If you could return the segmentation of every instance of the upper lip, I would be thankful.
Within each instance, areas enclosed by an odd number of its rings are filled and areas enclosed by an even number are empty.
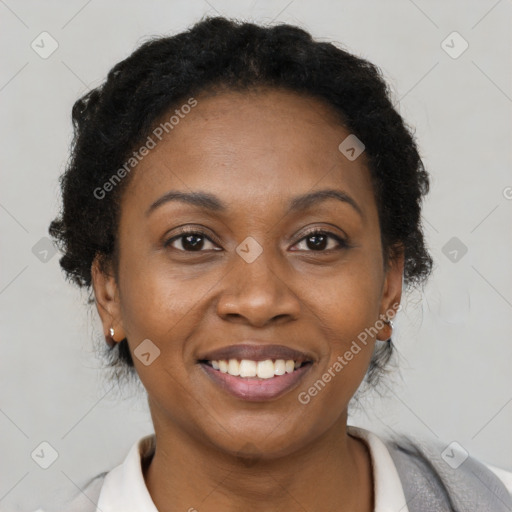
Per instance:
[[[297,362],[304,362],[311,361],[314,359],[305,352],[285,346],[276,344],[262,344],[240,343],[223,347],[206,353],[197,359],[201,361],[223,360],[236,359],[240,360],[244,359],[258,361],[283,359],[284,360],[293,360]]]

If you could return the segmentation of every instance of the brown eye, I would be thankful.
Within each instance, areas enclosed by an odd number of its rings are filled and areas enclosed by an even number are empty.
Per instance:
[[[345,248],[348,246],[347,242],[340,237],[330,232],[322,230],[317,230],[310,232],[299,241],[298,245],[303,244],[303,248],[298,250],[314,251],[321,252],[338,249]]]
[[[200,252],[204,250],[215,250],[215,245],[206,234],[200,231],[183,231],[182,233],[167,240],[163,246],[167,247],[171,246],[175,249],[186,252]],[[172,245],[176,242],[178,242],[178,247]],[[212,247],[207,247],[209,243]]]

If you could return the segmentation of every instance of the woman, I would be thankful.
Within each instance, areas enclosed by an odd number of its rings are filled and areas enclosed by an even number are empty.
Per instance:
[[[209,17],[182,34],[147,42],[109,72],[107,82],[78,100],[73,109],[75,132],[72,159],[62,179],[63,210],[49,228],[64,254],[59,262],[71,281],[92,291],[114,366],[135,371],[146,389],[155,433],[135,443],[123,464],[94,478],[65,510],[138,511],[298,510],[375,511],[511,511],[512,499],[502,479],[479,462],[445,446],[402,439],[382,439],[367,430],[347,426],[347,406],[363,380],[375,385],[392,353],[392,320],[398,311],[403,286],[420,285],[430,273],[432,261],[426,249],[420,222],[421,201],[429,185],[414,139],[390,101],[386,85],[375,66],[328,43],[315,42],[307,32],[287,24],[270,28]]]

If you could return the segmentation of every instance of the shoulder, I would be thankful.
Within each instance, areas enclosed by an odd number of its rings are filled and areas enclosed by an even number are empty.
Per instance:
[[[508,471],[494,466],[489,464],[485,464],[487,468],[493,472],[503,483],[507,489],[512,496],[512,471]]]
[[[474,458],[457,442],[446,443],[436,440],[415,438],[410,436],[402,435],[383,439],[395,464],[404,488],[404,492],[407,500],[413,500],[417,495],[434,503],[445,503],[456,510],[473,510],[494,512],[512,510],[512,492],[508,486],[512,475],[506,471],[491,467]]]

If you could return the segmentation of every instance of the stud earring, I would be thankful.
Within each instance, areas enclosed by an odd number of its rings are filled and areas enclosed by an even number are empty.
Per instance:
[[[108,346],[112,348],[116,345],[116,341],[114,340],[114,336],[115,332],[113,327],[110,327],[109,330],[109,335],[105,336],[105,340]]]
[[[390,331],[389,336],[387,339],[381,341],[391,342],[391,337],[394,325],[393,321],[391,319],[387,318],[383,320],[384,321],[382,322],[388,326]]]
[[[390,319],[385,319],[387,320],[383,321],[391,327],[392,330],[394,326],[394,325],[393,321]]]

